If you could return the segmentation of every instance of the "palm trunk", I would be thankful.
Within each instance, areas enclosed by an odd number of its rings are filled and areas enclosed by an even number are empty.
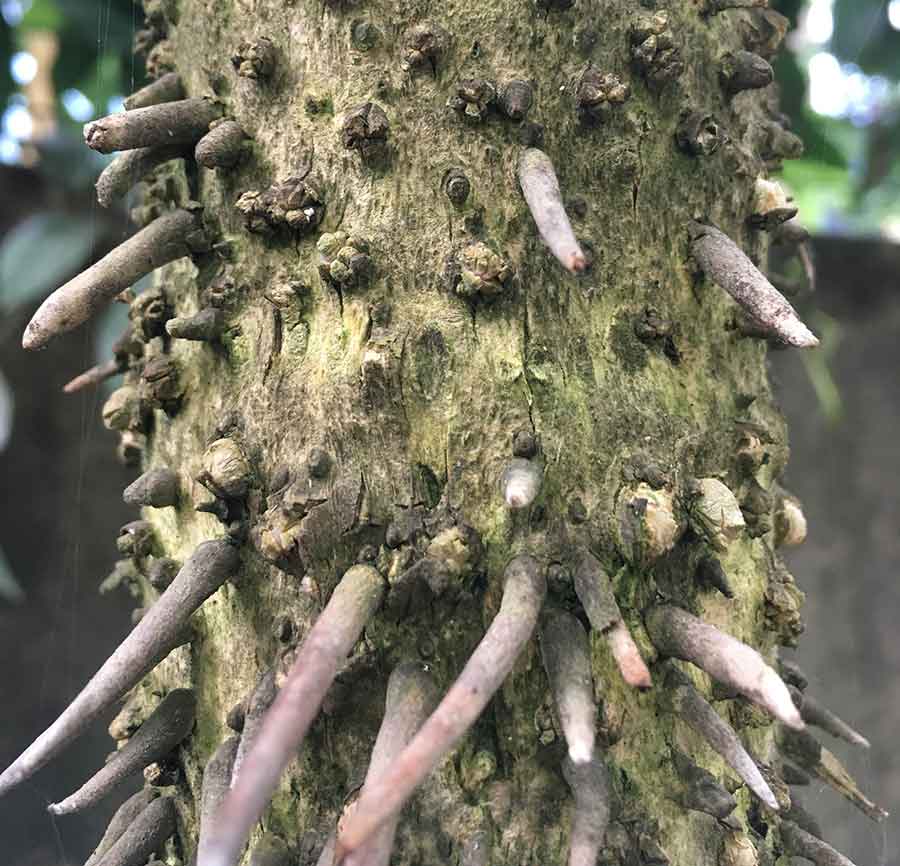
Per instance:
[[[177,751],[179,830],[169,852],[189,860],[198,848],[202,771],[233,726],[244,730],[235,758],[239,779],[255,758],[249,743],[289,666],[342,576],[355,562],[375,566],[386,581],[383,605],[368,622],[250,840],[281,838],[298,863],[314,862],[364,779],[384,709],[388,676],[403,662],[420,662],[445,694],[498,614],[512,558],[534,557],[547,581],[546,607],[568,611],[589,627],[590,676],[597,712],[594,776],[571,763],[590,753],[589,735],[566,745],[569,707],[585,711],[585,690],[565,692],[580,675],[559,627],[528,640],[487,710],[417,792],[397,828],[393,863],[566,863],[573,824],[578,827],[577,862],[592,862],[609,808],[602,863],[769,863],[782,848],[776,820],[681,713],[687,692],[653,644],[717,672],[735,644],[694,646],[646,631],[643,613],[661,602],[687,609],[773,659],[776,644],[796,640],[799,595],[774,553],[779,479],[787,456],[785,432],[765,375],[766,341],[751,337],[721,272],[693,247],[700,224],[716,226],[758,263],[767,247],[756,182],[796,145],[778,123],[762,58],[777,49],[779,17],[764,10],[735,8],[708,15],[686,1],[654,14],[627,2],[340,3],[315,0],[181,0],[177,23],[152,4],[162,42],[151,52],[158,72],[173,58],[187,97],[215,96],[250,139],[231,126],[218,135],[225,153],[216,171],[178,160],[157,171],[143,215],[199,201],[210,243],[162,271],[157,283],[175,317],[205,316],[164,330],[140,299],[134,321],[146,344],[128,374],[133,387],[108,414],[134,445],[146,438],[143,467],[175,469],[184,494],[175,506],[144,510],[156,537],[135,555],[147,575],[161,554],[184,562],[203,539],[229,534],[241,547],[240,571],[194,616],[194,639],[159,664],[128,700],[131,721],[150,715],[160,691],[191,687],[197,697],[196,728]],[[736,694],[754,689],[716,690],[697,667],[678,661],[761,767],[754,787],[786,806],[771,717]],[[737,805],[714,819],[698,809],[688,760],[711,773]],[[735,598],[699,579],[713,567]],[[148,605],[166,580],[141,581]],[[778,710],[787,724],[801,724],[790,701]]]

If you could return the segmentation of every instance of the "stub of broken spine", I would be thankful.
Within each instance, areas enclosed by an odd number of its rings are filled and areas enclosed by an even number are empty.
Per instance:
[[[54,337],[72,330],[84,323],[109,304],[120,293],[151,272],[168,263],[191,254],[193,244],[199,241],[200,221],[195,213],[179,209],[163,215],[138,232],[79,275],[51,294],[35,313],[24,333],[22,344],[25,349],[38,349],[44,347]]]
[[[716,227],[693,221],[688,226],[693,257],[706,275],[731,295],[750,316],[772,336],[789,345],[800,347],[813,347],[818,345],[818,340],[799,318],[793,307],[731,239]]]
[[[126,504],[137,506],[146,506],[159,508],[177,505],[180,491],[180,487],[177,474],[167,467],[157,467],[146,472],[129,485],[123,492],[123,499]]]
[[[250,831],[264,810],[285,767],[295,755],[342,663],[358,640],[363,629],[380,605],[384,594],[384,581],[372,566],[356,565],[346,572],[300,648],[290,671],[234,781],[232,787],[214,816],[201,831],[198,853],[198,866],[233,866],[239,858]]]
[[[854,866],[853,862],[818,837],[806,831],[793,822],[789,821],[782,821],[779,827],[781,837],[786,853],[792,856],[804,858],[819,866]]]
[[[107,710],[176,647],[184,642],[187,624],[194,611],[230,577],[236,572],[239,562],[238,549],[222,538],[200,544],[170,585],[84,688],[53,723],[0,777],[0,796],[30,777],[81,735],[90,724]]]
[[[666,675],[666,694],[676,714],[707,741],[710,745],[737,774],[756,796],[769,808],[775,811],[779,810],[778,801],[753,760],[747,752],[736,733],[730,726],[701,695],[686,676],[670,663]]]
[[[185,94],[182,82],[178,73],[172,72],[164,75],[126,98],[124,102],[125,108],[129,111],[163,103],[171,102],[183,99]]]
[[[874,821],[882,821],[889,814],[863,794],[850,774],[836,756],[823,746],[807,731],[794,731],[784,728],[780,729],[780,744],[785,754],[803,768],[827,783]]]
[[[645,623],[652,642],[662,654],[688,661],[707,672],[710,676],[755,702],[791,728],[802,730],[804,723],[784,682],[753,648],[673,605],[663,604],[651,608],[645,616]]]
[[[574,581],[575,589],[593,630],[604,635],[625,682],[631,686],[643,689],[652,687],[651,675],[629,630],[622,618],[620,610],[614,596],[609,578],[600,561],[584,548],[576,553],[574,565]]]
[[[567,744],[569,757],[574,765],[588,764],[593,756],[597,710],[593,697],[590,652],[588,637],[583,627],[576,617],[562,610],[550,608],[541,619],[540,643],[543,662],[550,684]]]
[[[544,569],[532,556],[520,555],[511,560],[505,570],[505,584],[500,609],[458,678],[415,737],[392,764],[388,771],[371,781],[339,835],[335,853],[336,866],[362,845],[393,815],[399,811],[417,787],[452,749],[477,719],[510,672],[517,658],[534,631],[546,591]],[[220,866],[201,862],[198,866]]]
[[[194,145],[206,134],[211,123],[222,115],[222,107],[210,98],[200,97],[156,104],[108,116],[84,125],[84,138],[87,145],[94,150],[103,153],[169,145]]]
[[[89,388],[94,387],[125,371],[125,365],[114,359],[92,367],[66,384],[63,388],[64,394],[71,394]]]
[[[536,148],[527,148],[521,153],[518,163],[518,178],[521,189],[540,234],[550,250],[565,268],[572,272],[580,272],[586,269],[587,259],[575,236],[563,204],[559,185],[553,165],[547,154]]]
[[[610,813],[608,790],[607,770],[601,759],[596,756],[586,763],[576,764],[567,758],[563,764],[563,775],[572,791],[575,801],[575,811],[572,824],[568,862],[569,866],[594,866],[603,844]]]
[[[97,804],[130,776],[141,771],[147,766],[168,756],[190,733],[194,723],[196,704],[193,692],[187,689],[177,689],[170,693],[121,749],[116,752],[96,774],[77,791],[59,803],[48,805],[48,811],[55,815],[64,815],[78,812]]]
[[[870,742],[834,713],[820,703],[812,696],[802,692],[798,689],[792,689],[792,696],[801,716],[806,723],[819,728],[847,742],[867,749],[870,748]]]
[[[154,800],[142,810],[97,863],[97,866],[143,866],[165,843],[176,831],[176,811],[173,798],[165,796]]]
[[[116,156],[102,171],[95,185],[98,203],[103,207],[109,208],[119,199],[124,198],[128,192],[148,174],[162,164],[186,156],[190,150],[183,144],[164,144],[158,146],[133,149]]]
[[[195,150],[195,158],[198,164],[211,169],[230,169],[237,165],[243,154],[243,145],[247,136],[240,124],[233,120],[226,119],[215,122],[210,129],[197,144]]]
[[[437,704],[438,690],[431,676],[417,663],[405,663],[395,668],[388,681],[384,718],[376,739],[361,796],[366,797],[366,785],[386,774]],[[348,866],[388,866],[399,816],[395,813],[364,845],[348,856],[345,862]]]

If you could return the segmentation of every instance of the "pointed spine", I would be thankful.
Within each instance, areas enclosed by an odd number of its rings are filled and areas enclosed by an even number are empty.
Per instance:
[[[190,240],[198,230],[197,218],[186,210],[175,210],[160,217],[121,244],[92,266],[51,294],[38,309],[26,329],[22,343],[25,349],[43,348],[53,337],[70,331],[86,322],[102,309],[108,306],[117,295],[151,272],[168,263],[191,254]]]
[[[808,678],[796,662],[783,658],[779,658],[778,661],[779,670],[785,682],[790,686],[795,687],[798,691],[803,692],[809,686]]]
[[[847,742],[868,749],[871,743],[842,719],[821,704],[812,696],[798,692],[795,696],[795,702],[804,721],[808,724],[819,728],[834,736]]]
[[[640,689],[648,689],[653,685],[650,673],[635,641],[624,621],[620,620],[611,627],[605,634],[611,652],[625,682],[632,687]]]
[[[96,866],[143,866],[151,856],[160,850],[168,838],[176,832],[176,812],[173,799],[169,797],[162,797],[150,803],[129,826],[98,862]]]
[[[696,764],[686,755],[673,748],[672,753],[674,767],[678,778],[683,785],[683,792],[679,801],[685,808],[706,813],[721,821],[725,821],[735,809],[737,804],[733,796],[716,781],[712,774]]]
[[[515,661],[533,633],[546,592],[544,570],[534,558],[523,555],[515,558],[506,566],[504,591],[499,611],[457,680],[413,740],[397,759],[390,770],[373,781],[340,834],[335,854],[335,864],[357,849],[393,815],[400,809],[415,789],[453,748],[479,716],[511,670]],[[219,866],[202,862],[199,866]]]
[[[123,364],[116,360],[111,360],[92,367],[70,381],[63,388],[64,394],[72,394],[88,388],[94,387],[123,372],[125,368]]]
[[[261,730],[266,716],[277,694],[276,677],[276,672],[274,668],[265,672],[258,681],[247,703],[240,743],[234,763],[232,774],[232,785],[239,776],[241,769]]]
[[[55,815],[64,815],[78,812],[97,804],[120,784],[149,765],[168,756],[189,734],[194,724],[196,703],[193,691],[186,689],[177,689],[169,694],[125,745],[87,782],[77,791],[59,803],[48,805],[48,811]]]
[[[830,785],[871,819],[878,823],[890,814],[865,796],[847,770],[834,754],[820,744],[812,735],[805,731],[793,731],[782,727],[780,734],[782,748],[789,757],[803,768]]]
[[[715,556],[706,556],[698,563],[696,574],[699,581],[704,584],[715,588],[727,598],[734,598],[734,593],[729,580],[720,561]]]
[[[147,471],[126,488],[123,493],[123,499],[126,504],[137,506],[146,506],[157,508],[177,505],[179,495],[179,486],[177,474],[169,468],[161,467]]]
[[[215,101],[205,98],[194,98],[152,105],[108,116],[86,124],[84,128],[85,143],[94,150],[104,153],[167,145],[193,145],[208,132],[210,123],[221,116],[221,108]]]
[[[781,776],[788,785],[795,786],[809,786],[812,780],[811,776],[804,770],[789,760],[782,758],[781,763]]]
[[[239,562],[237,550],[226,540],[202,542],[188,560],[171,584],[58,719],[0,776],[0,796],[31,776],[82,734],[91,722],[106,711],[182,641],[191,615],[211,595],[237,570]]]
[[[629,630],[623,620],[607,574],[601,563],[585,548],[577,552],[574,564],[574,581],[575,589],[593,630],[604,635],[625,682],[635,688],[649,688],[652,684],[651,675]]]
[[[593,755],[597,712],[593,696],[588,636],[579,621],[569,613],[559,610],[548,610],[542,619],[540,634],[540,643],[543,662],[550,684],[568,747],[569,757],[573,764],[579,765],[589,763]]]
[[[95,185],[98,203],[105,208],[111,207],[117,200],[125,197],[130,190],[154,169],[165,163],[185,156],[190,151],[182,144],[165,144],[159,146],[133,149],[117,156],[104,168]]]
[[[363,629],[380,605],[384,592],[383,579],[372,567],[359,565],[352,568],[344,575],[302,646],[282,688],[272,706],[234,784],[205,833],[201,832],[198,854],[198,866],[232,866],[237,862],[250,830],[263,811],[285,767],[294,756],[315,717],[340,665],[358,640]]]
[[[780,833],[787,854],[809,860],[818,866],[856,866],[851,861],[822,840],[801,828],[796,824],[790,821],[783,821],[780,826]]]
[[[518,179],[523,194],[539,232],[549,249],[565,268],[572,272],[581,272],[587,267],[587,260],[575,236],[563,204],[558,181],[553,165],[547,154],[536,148],[527,148],[521,154],[518,164]]]
[[[214,818],[215,813],[231,786],[233,770],[241,738],[240,736],[231,736],[222,742],[208,761],[203,772],[200,801],[200,825],[202,833],[205,825]]]
[[[174,338],[202,342],[211,342],[217,340],[221,335],[224,328],[224,315],[220,309],[208,307],[189,317],[178,317],[168,320],[165,327],[168,334]]]
[[[644,618],[651,640],[662,654],[688,661],[704,670],[715,679],[739,692],[762,707],[790,727],[801,730],[804,724],[786,686],[774,669],[768,666],[757,651],[671,604],[653,607]]]
[[[687,678],[671,665],[666,678],[667,692],[677,715],[706,740],[709,744],[737,774],[757,797],[769,808],[775,811],[779,810],[778,801],[756,765],[731,727],[700,694]]]
[[[818,340],[803,323],[792,306],[755,266],[752,262],[730,238],[714,226],[693,222],[689,227],[692,254],[705,274],[733,297],[744,310],[773,336],[790,345],[800,347],[813,347],[818,345]]]
[[[125,108],[129,111],[163,103],[184,99],[184,88],[180,77],[176,72],[166,74],[129,96],[125,100]]]
[[[335,853],[337,842],[337,834],[334,830],[329,835],[324,845],[316,862],[316,866],[335,866]]]
[[[589,762],[577,765],[567,758],[563,764],[563,775],[572,791],[575,801],[575,811],[573,819],[568,862],[569,866],[594,866],[603,843],[609,819],[609,805],[607,771],[603,762],[596,755]]]
[[[83,866],[96,866],[107,852],[137,818],[144,809],[158,796],[156,791],[149,788],[144,788],[127,799],[115,812],[103,836],[94,851]]]
[[[396,668],[389,678],[384,718],[376,740],[361,797],[366,797],[366,786],[389,771],[392,765],[417,732],[437,703],[438,691],[433,680],[418,663],[405,663]],[[362,846],[345,860],[347,866],[388,866],[399,815],[390,819]]]

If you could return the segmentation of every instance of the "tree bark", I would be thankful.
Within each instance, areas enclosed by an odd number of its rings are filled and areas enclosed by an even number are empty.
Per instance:
[[[788,456],[785,431],[766,382],[765,342],[740,335],[731,297],[700,273],[690,254],[690,220],[713,223],[759,263],[766,237],[749,225],[755,180],[775,164],[771,88],[736,93],[719,79],[722,56],[743,50],[755,9],[704,15],[696,3],[670,3],[667,22],[627,1],[466,3],[183,0],[155,57],[173,57],[188,97],[216,96],[252,140],[236,169],[213,171],[180,161],[156,172],[146,212],[201,202],[213,252],[165,267],[157,282],[176,316],[189,317],[214,302],[226,313],[221,337],[205,342],[152,337],[128,377],[153,407],[142,468],[171,467],[188,494],[175,508],[145,509],[160,553],[184,562],[200,541],[229,532],[242,543],[242,569],[194,617],[194,642],[173,652],[136,690],[127,707],[132,717],[149,715],[158,692],[185,686],[197,692],[197,728],[179,751],[178,833],[170,851],[188,861],[196,851],[203,767],[229,734],[225,719],[273,667],[280,673],[346,570],[357,561],[373,562],[388,582],[387,601],[367,626],[250,841],[266,832],[282,838],[298,863],[314,862],[363,779],[382,716],[388,675],[403,662],[422,662],[445,693],[499,609],[504,569],[516,554],[534,555],[548,572],[550,603],[585,619],[571,580],[577,552],[588,548],[610,573],[618,607],[655,679],[648,692],[625,685],[603,633],[591,632],[591,669],[599,713],[597,753],[609,770],[611,821],[601,862],[695,864],[770,863],[780,852],[777,824],[708,745],[671,711],[642,612],[663,599],[687,609],[772,658],[776,643],[793,641],[794,601],[773,605],[766,589],[779,572],[771,529],[775,486]],[[562,771],[566,748],[535,636],[483,716],[420,790],[400,819],[393,863],[561,864],[567,860],[575,802]],[[542,242],[519,187],[516,168],[525,146],[538,146],[550,157],[588,269],[568,273]],[[776,764],[772,719],[742,699],[713,691],[706,675],[682,665],[761,765]],[[677,748],[714,775],[739,802],[731,828],[685,806],[672,755]],[[744,507],[747,525],[720,538],[715,527],[691,519],[697,479],[722,479]],[[500,482],[515,457],[542,473],[541,491],[525,508],[507,508]],[[714,548],[736,597],[731,600],[693,579],[698,564]],[[658,549],[640,535],[648,504],[669,513],[672,542]],[[164,351],[179,381],[161,392],[158,376],[140,378],[147,358]],[[225,437],[243,454],[222,471],[204,451]],[[399,579],[424,556],[441,564],[429,581]],[[688,121],[697,113],[715,118],[693,136]],[[766,455],[747,469],[748,438]]]

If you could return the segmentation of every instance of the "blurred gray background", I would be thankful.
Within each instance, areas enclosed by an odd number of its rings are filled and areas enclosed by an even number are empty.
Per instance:
[[[810,529],[807,542],[786,555],[792,572],[807,596],[804,612],[807,628],[795,656],[810,679],[809,690],[871,740],[871,754],[823,735],[819,739],[845,762],[865,792],[893,814],[879,827],[829,789],[814,783],[804,803],[818,817],[830,841],[859,865],[900,863],[900,768],[896,748],[900,708],[900,402],[900,251],[896,245],[826,236],[815,243],[820,277],[816,306],[841,324],[841,336],[828,365],[843,407],[840,422],[829,422],[799,353],[772,352],[772,375],[790,430],[791,456],[785,482],[803,501]]]

